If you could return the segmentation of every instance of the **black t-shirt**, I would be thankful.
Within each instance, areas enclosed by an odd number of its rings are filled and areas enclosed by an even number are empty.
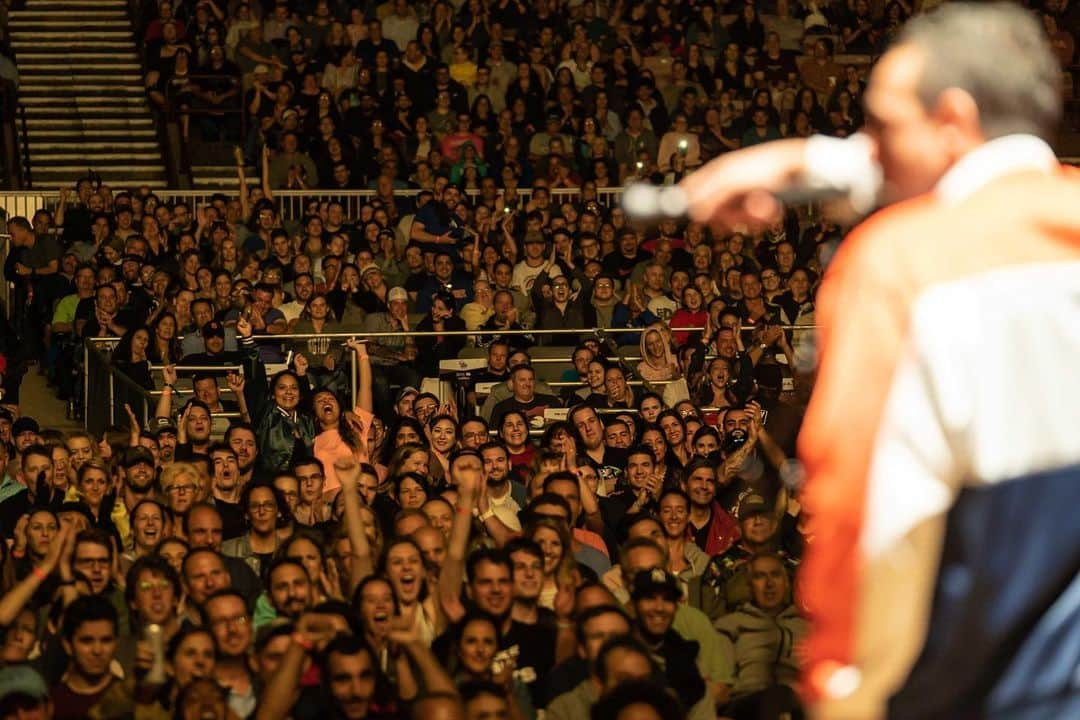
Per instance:
[[[527,402],[523,402],[516,399],[513,396],[497,403],[493,409],[491,417],[493,422],[496,426],[500,424],[502,416],[511,410],[515,410],[524,414],[528,417],[528,412],[538,408],[561,407],[561,404],[556,397],[548,395],[535,395],[531,401]]]
[[[222,536],[224,540],[232,539],[243,535],[245,531],[244,522],[244,514],[239,503],[234,503],[215,498],[214,503],[219,512],[222,517],[223,527],[223,532]]]
[[[15,527],[22,515],[28,513],[32,506],[28,490],[24,488],[0,502],[0,536],[8,540],[13,537]]]
[[[511,621],[510,629],[503,635],[495,661],[514,657],[516,666],[515,677],[529,689],[535,707],[542,707],[544,678],[554,665],[555,655],[555,634],[550,627],[540,623],[532,625]],[[454,644],[461,631],[460,622],[450,627],[433,642],[432,650],[445,666],[454,652]]]
[[[605,273],[618,278],[621,280],[629,277],[632,273],[635,266],[640,263],[651,259],[652,255],[639,249],[633,258],[626,258],[622,253],[617,250],[609,254],[603,258],[603,266]]]
[[[18,248],[18,261],[33,269],[43,269],[51,262],[61,260],[62,248],[59,241],[55,235],[47,234],[37,236],[33,247]]]

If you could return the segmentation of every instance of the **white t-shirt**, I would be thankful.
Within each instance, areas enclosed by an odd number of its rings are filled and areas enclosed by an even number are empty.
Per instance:
[[[533,283],[543,269],[544,263],[532,268],[523,260],[515,265],[512,275],[511,283],[511,287],[517,289],[526,294],[530,293]],[[552,278],[557,277],[562,275],[561,268],[556,264],[550,268],[548,275]]]

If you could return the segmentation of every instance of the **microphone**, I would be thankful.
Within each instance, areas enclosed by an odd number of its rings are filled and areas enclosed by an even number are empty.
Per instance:
[[[807,139],[801,151],[800,167],[785,184],[771,189],[773,197],[780,203],[787,206],[836,201],[856,216],[866,215],[877,207],[883,186],[882,170],[874,158],[872,141],[859,133],[845,139],[817,136]],[[707,174],[708,181],[692,185],[699,197],[692,197],[683,185],[658,187],[644,183],[636,183],[626,188],[622,202],[625,213],[633,219],[648,221],[684,218],[691,207],[708,198],[716,184],[739,186],[741,174],[739,162],[722,166],[697,170]],[[753,180],[748,178],[742,192],[754,191]],[[782,154],[775,161],[783,163],[791,161]],[[760,162],[773,162],[773,158],[766,155]]]
[[[680,186],[656,186],[645,183],[636,183],[627,187],[622,196],[622,206],[629,218],[640,221],[655,221],[686,218],[691,202],[689,194]],[[865,188],[838,186],[820,186],[814,187],[798,184],[772,194],[784,207],[840,200],[845,200],[857,214],[862,215],[873,209],[877,196],[877,186]]]

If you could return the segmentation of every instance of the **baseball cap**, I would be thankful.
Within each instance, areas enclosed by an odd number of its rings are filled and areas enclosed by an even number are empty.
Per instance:
[[[539,243],[544,244],[546,240],[541,232],[534,230],[526,233],[524,237],[524,244]]]
[[[169,418],[161,417],[155,417],[150,420],[148,426],[149,433],[156,435],[165,432],[170,432],[177,435],[177,427],[174,421]]]
[[[146,448],[141,446],[131,447],[126,449],[122,457],[122,467],[129,468],[140,463],[144,463],[153,467],[155,463],[152,453]]]
[[[12,665],[0,670],[0,701],[16,694],[26,696],[40,701],[49,698],[48,689],[42,676],[29,665]]]
[[[36,434],[40,433],[40,425],[33,417],[23,416],[14,421],[11,432],[13,438],[18,436],[26,432],[31,432]]]
[[[759,514],[767,514],[770,510],[769,505],[761,495],[755,494],[746,495],[739,503],[737,515],[740,520]]]
[[[677,602],[682,596],[682,591],[677,578],[660,567],[655,569],[640,571],[634,576],[631,589],[631,597],[635,599],[658,595],[663,595]]]
[[[0,408],[0,421],[5,421],[9,423],[14,423],[14,417],[13,413],[9,410],[5,408]]]
[[[78,513],[85,517],[90,525],[93,525],[96,521],[89,507],[85,502],[79,501],[64,501],[56,510],[57,516],[66,513]]]
[[[362,277],[373,271],[381,273],[381,269],[378,265],[373,263],[369,263],[362,268],[360,272],[361,277]]]
[[[216,337],[225,338],[225,329],[221,322],[211,320],[213,321],[208,322],[202,327],[201,334],[204,339],[210,337]]]
[[[402,388],[397,397],[395,404],[400,402],[404,397],[410,394],[419,394],[419,391],[415,387],[407,386]]]
[[[399,301],[408,302],[408,295],[405,289],[401,287],[394,287],[389,292],[387,296],[387,301],[390,302]]]

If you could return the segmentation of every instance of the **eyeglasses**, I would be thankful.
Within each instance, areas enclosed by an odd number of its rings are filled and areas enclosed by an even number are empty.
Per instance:
[[[237,615],[235,616],[225,617],[214,619],[209,623],[214,627],[225,627],[232,624],[235,624],[241,627],[246,626],[250,621],[247,615]]]
[[[184,484],[182,485],[172,485],[166,489],[166,492],[172,494],[187,494],[195,491],[197,485],[191,484]]]
[[[165,590],[171,588],[172,584],[167,580],[161,579],[163,580],[149,580],[141,581],[138,585],[138,590],[143,592],[157,590]]]
[[[107,558],[76,558],[73,563],[77,567],[108,567],[111,561]]]
[[[249,509],[252,513],[256,513],[266,511],[275,511],[277,507],[276,503],[272,501],[265,501],[267,502],[256,503],[252,503],[249,505]]]

